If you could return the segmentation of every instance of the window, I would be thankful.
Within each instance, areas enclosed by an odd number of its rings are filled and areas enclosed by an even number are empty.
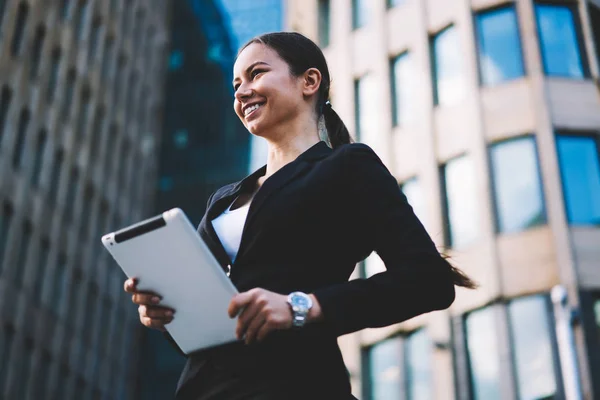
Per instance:
[[[47,351],[43,351],[41,361],[38,378],[34,381],[34,391],[33,398],[41,399],[48,393],[47,390],[48,379],[50,374],[50,368],[52,359],[50,355]]]
[[[555,372],[556,361],[553,356],[553,340],[551,334],[550,310],[547,298],[542,296],[531,296],[511,301],[508,306],[509,317],[514,351],[513,351],[516,370],[517,386],[520,399],[548,399],[557,397],[557,386]]]
[[[46,98],[49,103],[53,100],[57,86],[59,70],[60,66],[61,52],[60,48],[54,48],[52,52],[51,59],[51,65],[50,70],[47,90],[46,94]]]
[[[98,158],[99,149],[100,141],[104,125],[105,112],[104,107],[100,106],[96,111],[93,122],[92,129],[90,144],[90,151],[89,155],[91,164],[94,164]]]
[[[406,338],[406,354],[405,358],[406,362],[406,388],[407,394],[406,398],[409,400],[434,400],[432,366],[432,352],[430,340],[425,329],[421,329]]]
[[[80,239],[87,239],[89,235],[89,228],[91,216],[90,214],[91,208],[94,202],[94,190],[92,184],[89,182],[85,189],[84,199],[82,207],[83,207],[80,220]]]
[[[41,304],[42,297],[44,288],[43,285],[45,281],[45,273],[48,261],[49,261],[50,247],[50,242],[48,238],[41,239],[41,241],[39,249],[37,263],[35,273],[33,279],[33,299],[36,304]]]
[[[546,219],[542,188],[535,141],[533,137],[524,137],[498,143],[491,146],[490,151],[492,167],[492,181],[494,190],[498,232],[506,233],[522,231],[545,223]]]
[[[61,112],[61,117],[64,122],[69,118],[73,101],[74,90],[76,75],[75,69],[71,69],[67,74],[67,78]]]
[[[105,42],[105,46],[104,53],[102,59],[102,67],[101,74],[102,80],[106,82],[111,71],[110,70],[112,65],[113,59],[114,43],[114,39],[111,37],[107,37]]]
[[[432,39],[432,59],[434,86],[434,100],[436,105],[450,105],[458,103],[465,96],[465,80],[463,74],[463,69],[461,49],[459,43],[459,38],[457,30],[454,26],[450,26],[436,35]]]
[[[582,59],[583,49],[580,43],[576,19],[573,8],[568,5],[552,4],[537,4],[535,8],[540,40],[540,44],[544,66],[546,74],[554,76],[561,76],[577,78],[583,78],[585,74]]]
[[[28,4],[23,0],[18,7],[14,31],[12,39],[11,48],[11,55],[14,57],[18,56],[21,50],[24,32],[29,10]]]
[[[83,340],[87,343],[91,343],[91,336],[94,331],[94,326],[96,306],[96,299],[98,296],[98,288],[96,284],[89,284],[88,289],[86,294],[85,305],[85,312],[84,319],[82,336]]]
[[[465,322],[466,328],[468,360],[470,367],[470,375],[472,390],[472,398],[475,400],[501,400],[500,381],[500,359],[498,350],[497,329],[497,324],[495,318],[495,312],[497,311],[495,307],[490,307],[472,312],[466,316]]]
[[[600,342],[600,298],[596,297],[596,298],[594,302],[594,312],[597,329],[597,335],[599,344]]]
[[[32,51],[30,65],[30,79],[35,79],[38,74],[42,50],[46,31],[44,26],[42,25],[37,27],[32,47]]]
[[[13,327],[9,325],[5,325],[3,330],[0,334],[0,393],[3,393],[7,384],[6,379],[9,374],[9,370],[11,367],[10,363],[11,359],[11,351],[14,346],[14,342],[15,332]]]
[[[479,54],[478,52],[481,78],[481,82],[485,85],[492,85],[524,76],[524,70],[517,18],[514,6],[508,6],[477,14],[475,21]]]
[[[16,269],[15,274],[15,283],[17,287],[21,287],[23,284],[26,275],[26,271],[29,251],[29,246],[31,241],[32,229],[32,225],[30,221],[26,221],[23,226],[22,234],[19,246],[18,257],[15,265]]]
[[[415,177],[405,181],[401,186],[401,189],[404,194],[405,195],[415,214],[425,226],[426,209],[425,198],[419,179]]]
[[[386,0],[386,4],[388,8],[392,8],[403,4],[407,1],[405,0]]]
[[[51,204],[55,203],[57,199],[58,191],[60,183],[60,179],[62,170],[62,166],[64,159],[64,152],[60,149],[55,152],[53,164],[48,196]]]
[[[368,374],[368,393],[367,398],[375,400],[382,399],[401,399],[402,380],[402,339],[399,337],[395,337],[383,341],[371,347],[368,351],[368,356],[367,360],[368,368],[367,372]]]
[[[62,19],[66,19],[69,15],[70,8],[72,0],[62,0],[61,3],[61,17]]]
[[[319,44],[322,48],[327,47],[330,43],[331,7],[330,0],[319,0],[318,5],[318,19],[319,17],[318,26],[318,30]]]
[[[53,275],[53,287],[52,294],[50,297],[51,303],[51,310],[56,313],[60,315],[61,311],[66,299],[65,292],[67,287],[66,274],[67,265],[67,260],[65,254],[60,253],[58,257],[57,263]]]
[[[413,85],[415,78],[412,68],[412,56],[408,51],[391,60],[392,110],[393,126],[403,125],[410,121],[414,114],[413,108],[415,91]]]
[[[83,35],[84,27],[85,20],[88,7],[87,0],[79,0],[76,8],[74,22],[75,20],[74,30],[76,40],[81,40]]]
[[[446,245],[456,248],[462,248],[474,242],[479,233],[477,195],[477,191],[475,173],[470,156],[462,156],[449,161],[443,168],[442,173],[443,192],[445,199],[444,217],[446,230]]]
[[[30,115],[29,110],[25,109],[21,111],[19,119],[17,130],[17,136],[13,153],[12,158],[12,163],[14,168],[17,169],[21,167],[25,146],[27,131],[30,119]]]
[[[18,370],[16,379],[17,383],[15,386],[16,390],[14,394],[16,399],[22,399],[26,398],[26,391],[29,386],[29,382],[30,374],[32,369],[33,357],[33,341],[29,338],[25,340],[24,352],[24,356],[20,357],[15,361],[18,366]]]
[[[95,59],[98,46],[98,43],[101,31],[102,24],[102,20],[98,17],[96,17],[92,25],[90,37],[89,41],[88,56],[88,63],[92,63]]]
[[[0,95],[0,143],[4,132],[4,130],[12,98],[12,90],[7,86],[3,86],[2,91]]]
[[[367,0],[352,0],[352,23],[353,29],[358,29],[366,25],[368,21],[369,17],[369,9]]]
[[[0,30],[2,27],[3,21],[6,8],[7,1],[6,0],[2,0],[1,2],[0,0]]]
[[[600,225],[600,167],[598,141],[594,137],[562,135],[557,135],[558,155],[568,219],[571,224],[580,225],[585,225],[589,224]]]
[[[8,203],[4,203],[2,214],[0,221],[0,272],[2,271],[4,254],[5,254],[6,248],[8,242],[10,229],[11,227],[13,216],[13,207]]]
[[[90,90],[88,86],[84,86],[81,93],[81,103],[79,111],[77,117],[77,125],[75,134],[76,142],[80,143],[86,132],[87,124],[88,119],[90,111],[90,105],[91,101],[90,96]]]
[[[43,163],[44,153],[46,148],[47,140],[47,132],[45,129],[41,129],[38,134],[36,142],[36,149],[33,168],[32,177],[31,179],[32,185],[36,186],[39,185],[42,167]]]
[[[64,213],[66,221],[70,222],[72,219],[74,211],[77,192],[78,184],[78,180],[79,174],[77,169],[73,168],[71,171],[67,191],[65,203]]]
[[[379,113],[377,108],[378,106],[376,101],[373,101],[376,97],[373,77],[369,73],[360,78],[355,80],[354,84],[355,106],[355,130],[356,140],[359,141],[363,138],[367,137],[369,131],[377,131],[377,120]]]

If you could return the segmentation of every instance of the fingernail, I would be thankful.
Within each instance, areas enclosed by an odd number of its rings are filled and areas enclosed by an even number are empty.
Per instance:
[[[152,300],[151,298],[152,303],[157,304],[160,302],[160,298],[156,296],[154,296],[153,298],[152,296]]]
[[[173,316],[173,312],[171,311],[167,311],[166,313],[167,317],[169,317]]]

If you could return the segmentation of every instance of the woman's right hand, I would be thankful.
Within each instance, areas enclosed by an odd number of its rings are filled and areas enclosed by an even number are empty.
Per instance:
[[[169,323],[173,320],[174,310],[159,305],[161,298],[157,293],[137,291],[137,278],[130,278],[125,281],[124,286],[125,292],[132,294],[132,302],[138,305],[138,310],[141,323],[147,327],[159,330],[160,331],[165,331],[165,325]]]

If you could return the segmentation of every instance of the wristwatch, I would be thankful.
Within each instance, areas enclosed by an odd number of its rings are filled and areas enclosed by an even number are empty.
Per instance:
[[[309,311],[313,306],[311,298],[306,294],[302,292],[296,291],[298,292],[293,292],[288,295],[287,301],[291,308],[293,317],[293,327],[301,327],[305,324],[307,315]]]

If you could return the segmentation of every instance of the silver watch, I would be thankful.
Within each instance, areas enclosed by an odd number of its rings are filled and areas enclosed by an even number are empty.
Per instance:
[[[293,317],[293,327],[301,327],[305,324],[307,315],[309,311],[313,306],[311,298],[306,294],[302,292],[296,291],[298,292],[293,292],[288,295],[287,301],[291,308]]]

